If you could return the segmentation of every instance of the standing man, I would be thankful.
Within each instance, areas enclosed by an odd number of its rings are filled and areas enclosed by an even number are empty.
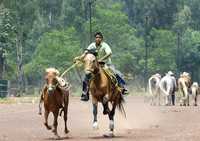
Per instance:
[[[108,67],[115,73],[116,77],[118,80],[119,85],[124,88],[123,92],[127,91],[124,87],[125,83],[123,79],[119,76],[121,76],[118,70],[117,72],[112,64],[111,59],[112,51],[109,45],[103,41],[103,34],[100,32],[98,32],[94,34],[95,40],[96,41],[90,44],[82,55],[75,58],[75,61],[79,60],[83,60],[85,56],[88,52],[92,53],[96,56],[97,56],[99,62],[103,62],[105,63],[105,67]],[[91,75],[86,74],[84,79],[83,81],[83,85],[81,99],[83,101],[88,101],[89,99],[89,82],[91,78]]]

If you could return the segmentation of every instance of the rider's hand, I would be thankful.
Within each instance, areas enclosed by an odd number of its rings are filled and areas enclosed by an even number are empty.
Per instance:
[[[78,61],[80,61],[80,57],[78,56],[79,57],[75,57],[73,61],[75,63]]]

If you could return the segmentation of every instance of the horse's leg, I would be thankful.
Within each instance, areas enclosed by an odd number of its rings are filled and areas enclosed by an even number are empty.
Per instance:
[[[54,134],[58,137],[59,137],[57,133],[57,128],[58,124],[57,120],[59,112],[59,109],[58,109],[53,112],[54,118],[53,127],[54,127],[52,131],[53,133],[54,131]]]
[[[188,104],[189,97],[187,88],[186,85],[183,89],[184,93],[184,106],[188,106],[186,105],[190,106],[188,105],[189,103]]]
[[[109,109],[108,103],[109,99],[109,95],[107,93],[103,98],[102,105],[103,103],[103,113],[104,115],[109,114],[110,110]]]
[[[196,106],[196,99],[197,101],[196,96],[197,96],[195,92],[193,93],[192,94],[192,98],[193,106]]]
[[[169,101],[167,94],[165,97],[165,106],[168,106],[168,99]]]
[[[108,102],[104,103],[102,103],[103,107],[103,114],[105,115],[110,113],[110,108],[109,110]]]
[[[184,90],[182,90],[182,95],[184,95],[182,96],[182,104],[183,106],[186,106],[185,93]],[[183,88],[184,89],[184,88]]]
[[[69,131],[67,127],[67,123],[68,109],[69,99],[69,95],[65,95],[64,102],[64,118],[65,128],[65,132],[66,134],[70,132]]]
[[[48,121],[49,111],[45,109],[45,120],[44,124],[48,130],[51,130],[52,127],[48,125]]]
[[[194,106],[197,106],[197,102],[198,94],[196,92],[194,100]]]
[[[109,126],[110,131],[112,131],[113,133],[114,129],[114,116],[115,114],[116,104],[113,104],[112,110],[111,111],[108,116],[109,116],[110,123]]]
[[[109,133],[104,135],[106,137],[113,137],[114,135],[114,118],[116,106],[115,101],[112,105],[112,110],[109,112],[108,116],[110,121],[109,126],[110,132]]]
[[[150,105],[153,106],[154,104],[154,95],[152,95],[150,101]]]
[[[153,98],[154,103],[153,101],[153,106],[159,105],[158,104],[157,102],[159,99],[158,100],[159,96],[157,90],[155,92],[154,100]]]
[[[171,103],[173,103],[172,98],[172,94],[170,93],[168,97],[169,103],[168,105],[170,106],[174,104]]]
[[[39,113],[37,114],[42,115],[42,106],[41,105],[43,101],[43,94],[41,94],[39,104]]]
[[[161,106],[161,94],[159,90],[158,91],[158,96],[159,106]]]
[[[189,94],[188,92],[187,99],[187,106],[191,105],[189,103],[189,98],[190,100],[189,95]]]
[[[172,103],[173,107],[175,104],[175,93],[171,95]]]
[[[93,129],[98,129],[97,115],[98,113],[98,101],[93,97],[92,97],[93,111],[93,119],[94,117],[93,122]]]
[[[151,107],[152,106],[154,106],[155,102],[154,104],[155,100],[154,102],[155,98],[155,94],[153,90],[151,97],[150,102]]]

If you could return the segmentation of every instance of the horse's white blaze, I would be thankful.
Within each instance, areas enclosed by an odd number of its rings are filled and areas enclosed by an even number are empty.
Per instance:
[[[98,129],[98,122],[94,122],[93,125],[93,129]]]
[[[51,91],[53,90],[52,85],[50,83],[48,90]]]

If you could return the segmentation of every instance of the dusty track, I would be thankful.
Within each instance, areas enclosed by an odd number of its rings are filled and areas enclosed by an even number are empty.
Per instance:
[[[116,137],[112,139],[103,138],[102,136],[108,129],[108,121],[107,116],[102,116],[102,110],[103,109],[99,108],[98,119],[99,117],[99,130],[93,132],[92,125],[92,109],[91,102],[84,103],[79,101],[79,98],[70,98],[69,115],[69,119],[68,124],[70,132],[68,135],[64,135],[63,130],[63,119],[59,117],[59,133],[63,140],[71,140],[76,141],[81,140],[119,140],[124,141],[128,140],[137,141],[200,141],[200,107],[182,107],[178,106],[174,107],[163,107],[165,106],[155,107],[149,106],[149,104],[144,102],[144,97],[126,97],[126,102],[125,106],[127,114],[127,120],[117,111],[115,121],[116,132],[115,133]],[[40,141],[53,140],[53,134],[49,131],[43,126],[43,116],[38,116],[38,104],[0,104],[0,141]]]

